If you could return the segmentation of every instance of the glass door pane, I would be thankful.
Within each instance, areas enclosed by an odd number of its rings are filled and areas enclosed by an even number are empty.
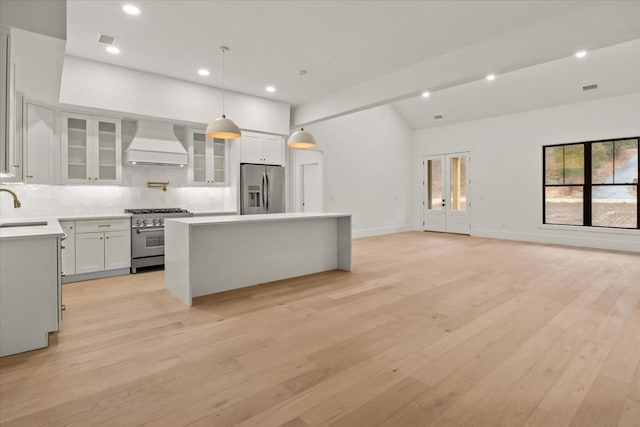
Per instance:
[[[98,178],[101,180],[116,180],[116,140],[117,132],[115,123],[111,122],[98,121],[98,133],[97,137],[98,143]]]
[[[88,135],[88,120],[79,118],[67,117],[67,175],[69,179],[80,180],[85,180],[87,177],[87,167],[88,149],[87,145]]]
[[[440,159],[434,159],[430,160],[427,160],[427,175],[428,179],[427,186],[427,208],[430,210],[443,210],[443,200],[444,202],[442,179],[442,163]]]
[[[206,176],[206,138],[204,133],[194,132],[193,135],[193,181],[197,183],[205,183],[207,179]]]
[[[225,182],[225,141],[217,139],[214,142],[214,182]]]
[[[467,211],[467,188],[466,184],[467,180],[466,175],[466,157],[450,157],[450,211]]]

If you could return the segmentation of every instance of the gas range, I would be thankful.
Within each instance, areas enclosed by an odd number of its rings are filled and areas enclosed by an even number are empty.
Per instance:
[[[163,227],[165,218],[170,218],[191,216],[194,215],[185,209],[175,208],[160,208],[158,209],[125,209],[125,213],[131,213],[132,215],[131,221],[133,229],[152,227]]]
[[[132,214],[131,221],[131,255],[132,257],[131,268],[132,273],[136,273],[138,267],[142,267],[155,266],[164,264],[164,222],[166,218],[186,217],[194,215],[188,211],[183,209],[173,208],[170,209],[164,208],[158,209],[126,209],[125,212]]]

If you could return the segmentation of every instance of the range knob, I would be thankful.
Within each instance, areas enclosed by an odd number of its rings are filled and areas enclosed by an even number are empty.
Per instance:
[[[163,225],[164,221],[164,219],[159,219],[158,221],[159,225]]]
[[[152,221],[154,226],[157,225],[158,225],[158,219],[153,219],[153,221]]]
[[[142,221],[138,219],[137,221],[136,219],[136,225],[139,226],[140,226],[141,222]]]
[[[147,226],[148,222],[146,219],[143,219],[142,221],[142,225],[145,226]]]

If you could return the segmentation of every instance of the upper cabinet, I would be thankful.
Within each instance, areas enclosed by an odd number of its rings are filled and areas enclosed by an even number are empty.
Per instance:
[[[281,136],[262,134],[253,132],[243,131],[241,140],[240,141],[241,163],[249,163],[275,165],[283,165],[283,151],[284,147],[283,140]]]
[[[21,105],[15,105],[22,100],[16,96],[14,66],[10,28],[6,27],[0,27],[0,145],[0,182],[20,182],[22,178],[22,167],[21,144],[16,127],[18,123],[18,115],[21,111]]]
[[[67,183],[110,184],[120,184],[122,171],[121,158],[121,121],[116,119],[97,117],[72,113],[62,113],[61,164],[61,173],[62,181]]]
[[[191,185],[226,185],[228,182],[228,147],[226,140],[207,138],[204,130],[188,129],[189,149],[190,179]]]
[[[24,110],[24,128],[23,132],[24,144],[24,182],[30,184],[51,184],[55,182],[55,118],[55,110],[51,107],[30,102],[26,102]]]

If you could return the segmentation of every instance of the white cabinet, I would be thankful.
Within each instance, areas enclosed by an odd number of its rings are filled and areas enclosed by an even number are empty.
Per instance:
[[[282,137],[273,135],[269,135],[252,132],[243,131],[242,137],[240,142],[241,159],[241,163],[267,164],[272,165],[282,165],[283,161],[283,152],[284,146]]]
[[[190,166],[190,181],[192,185],[223,185],[227,184],[228,156],[228,145],[225,140],[208,138],[203,130],[189,129],[188,131]]]
[[[105,266],[105,254],[104,233],[98,232],[92,233],[80,233],[76,234],[76,274],[89,273],[99,271],[103,271]]]
[[[24,126],[23,130],[24,144],[24,163],[25,167],[24,174],[24,182],[30,184],[51,184],[55,182],[54,162],[55,156],[55,110],[50,107],[26,101],[24,111]]]
[[[122,169],[121,160],[121,120],[70,113],[62,113],[62,138],[61,171],[63,181],[67,183],[112,184],[119,184],[121,180]]]
[[[1,26],[0,31],[0,73],[0,182],[18,182],[22,180],[21,159],[21,146],[17,131],[18,115],[21,111],[20,104],[17,105],[18,98],[15,89],[15,65],[13,59],[11,31],[9,27]]]
[[[75,222],[75,274],[95,273],[104,271],[126,269],[131,266],[131,248],[130,219],[109,219],[107,220],[84,220]]]
[[[131,264],[131,259],[130,252],[131,248],[130,235],[130,231],[112,231],[104,233],[105,240],[104,247],[104,270],[111,270],[125,268],[129,268]]]
[[[61,269],[65,276],[76,274],[75,261],[76,261],[75,232],[75,223],[72,221],[62,221],[60,224],[63,230],[66,235],[66,239],[61,242]]]

